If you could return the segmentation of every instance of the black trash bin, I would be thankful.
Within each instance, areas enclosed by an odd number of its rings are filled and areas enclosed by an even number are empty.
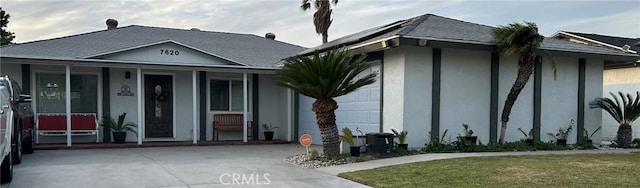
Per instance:
[[[390,154],[393,148],[394,135],[391,133],[367,133],[366,135],[367,147],[367,152],[369,152],[387,155],[385,154]]]

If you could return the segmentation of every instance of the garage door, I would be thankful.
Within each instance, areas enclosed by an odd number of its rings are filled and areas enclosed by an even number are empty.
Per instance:
[[[381,95],[379,75],[378,76],[375,83],[363,87],[347,95],[336,98],[339,107],[336,111],[336,119],[338,128],[348,127],[355,133],[356,127],[365,133],[372,132],[379,132],[380,118],[380,95]],[[319,130],[316,121],[315,113],[311,109],[312,104],[315,100],[315,99],[300,95],[299,102],[298,137],[301,135],[306,133],[312,135],[315,144],[321,144],[321,139]],[[369,69],[364,71],[362,75],[365,75],[374,71],[379,71],[380,65],[374,65]]]

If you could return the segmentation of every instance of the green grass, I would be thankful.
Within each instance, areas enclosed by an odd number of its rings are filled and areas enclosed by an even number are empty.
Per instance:
[[[637,187],[640,183],[640,153],[632,153],[630,154],[592,154],[558,155],[520,156],[463,158],[422,162],[399,165],[339,174],[338,176],[374,187]]]

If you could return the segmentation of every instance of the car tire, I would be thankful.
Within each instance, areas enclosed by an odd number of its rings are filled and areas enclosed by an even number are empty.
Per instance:
[[[23,149],[22,150],[23,154],[30,154],[34,153],[35,142],[34,141],[34,133],[32,130],[31,133],[26,137],[28,138],[23,139],[23,146],[22,144]]]
[[[8,183],[12,180],[13,176],[13,169],[12,158],[12,154],[11,153],[5,157],[2,162],[0,168],[0,184],[3,184]]]
[[[12,159],[13,164],[16,165],[21,163],[22,161],[22,136],[20,127],[18,127],[19,132],[14,135],[16,136],[14,148],[12,148],[12,152],[11,153],[13,154]]]

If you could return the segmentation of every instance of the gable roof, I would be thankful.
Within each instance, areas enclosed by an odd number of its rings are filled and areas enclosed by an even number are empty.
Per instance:
[[[595,34],[591,34],[575,32],[561,31],[561,33],[565,33],[577,36],[608,44],[618,47],[623,47],[624,45],[628,45],[631,47],[630,49],[637,52],[640,51],[640,46],[635,45],[640,43],[640,38],[631,38],[612,36],[603,35]]]
[[[312,53],[317,50],[322,51],[337,48],[354,48],[382,40],[395,38],[414,39],[424,39],[428,41],[437,41],[489,46],[495,46],[492,33],[494,27],[448,18],[431,14],[427,14],[394,22],[393,23],[373,28],[343,37],[337,39],[316,47],[308,49],[298,54],[303,55]],[[637,56],[630,54],[626,54],[620,51],[602,47],[579,44],[557,39],[545,38],[541,45],[541,49],[564,52],[579,53],[599,54],[619,56]]]
[[[109,30],[104,30],[57,38],[5,46],[0,48],[0,55],[4,57],[33,57],[63,59],[86,59],[97,55],[110,53],[170,41],[221,58],[237,64],[255,67],[273,67],[275,63],[284,58],[289,57],[305,49],[303,47],[250,34],[241,34],[205,31],[200,31],[132,25]]]

